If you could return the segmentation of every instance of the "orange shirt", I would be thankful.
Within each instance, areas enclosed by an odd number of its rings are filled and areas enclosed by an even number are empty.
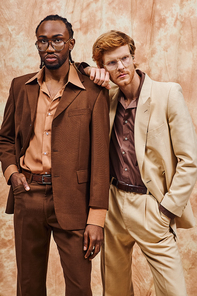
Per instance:
[[[79,87],[85,89],[79,78],[73,65],[71,64],[68,78],[68,82],[58,91],[54,98],[51,98],[45,82],[43,80],[44,72],[44,68],[37,74],[26,83],[27,84],[36,78],[40,87],[40,91],[38,100],[37,111],[36,117],[34,125],[34,133],[32,138],[31,138],[29,146],[26,151],[24,156],[20,160],[20,164],[23,169],[29,170],[33,173],[38,174],[50,174],[51,170],[51,130],[53,118],[57,109],[60,100],[66,85],[70,82],[75,85]]]
[[[36,79],[40,87],[40,89],[38,101],[36,118],[34,124],[34,134],[33,134],[28,147],[25,153],[20,159],[20,166],[25,169],[30,171],[36,174],[50,174],[51,170],[51,130],[53,118],[57,109],[60,100],[64,90],[66,86],[69,82],[81,88],[85,89],[78,76],[75,67],[71,63],[68,77],[68,81],[57,93],[54,98],[51,98],[45,82],[43,79],[44,75],[44,67],[33,77],[25,83],[27,84]],[[87,224],[92,224],[97,225],[103,227],[106,213],[106,209],[94,209],[90,208],[89,213]],[[14,172],[18,172],[18,168],[14,165],[10,165],[6,170],[4,174],[7,181]]]

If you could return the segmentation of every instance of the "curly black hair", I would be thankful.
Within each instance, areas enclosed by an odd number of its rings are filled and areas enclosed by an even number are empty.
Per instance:
[[[37,36],[37,32],[41,24],[45,21],[55,21],[59,20],[63,22],[66,26],[69,33],[69,37],[72,38],[73,38],[74,32],[72,28],[71,22],[70,24],[67,20],[67,19],[60,16],[56,14],[57,15],[49,15],[42,20],[40,22],[37,27],[35,31],[35,32]]]

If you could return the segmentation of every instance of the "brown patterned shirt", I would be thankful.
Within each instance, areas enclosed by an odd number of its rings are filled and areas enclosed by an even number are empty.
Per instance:
[[[138,91],[137,99],[131,101],[131,103],[126,107],[125,103],[124,94],[119,97],[116,114],[112,131],[110,146],[110,170],[111,176],[117,179],[126,183],[140,186],[144,186],[140,174],[136,157],[135,148],[134,130],[135,118],[138,100],[143,83],[144,82],[145,74],[139,70],[137,70],[137,74],[139,75],[140,79],[140,83]]]

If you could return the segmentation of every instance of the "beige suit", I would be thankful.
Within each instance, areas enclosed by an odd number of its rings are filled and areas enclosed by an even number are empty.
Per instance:
[[[183,97],[180,85],[173,83],[157,82],[152,80],[146,74],[145,79],[140,95],[136,114],[135,127],[135,147],[139,168],[143,182],[152,195],[166,208],[177,216],[176,221],[178,227],[187,228],[194,226],[194,219],[190,203],[188,200],[196,181],[197,175],[197,146],[196,137],[191,118]],[[117,87],[112,90],[111,96],[110,117],[110,135],[113,126],[119,95],[119,90]]]
[[[148,191],[146,195],[124,192],[111,185],[110,192],[109,210],[106,218],[105,233],[105,242],[102,255],[102,267],[105,296],[129,296],[134,295],[131,280],[132,247],[136,241],[146,257],[152,272],[157,296],[186,296],[186,291],[180,258],[173,231],[178,227],[188,228],[194,226],[194,219],[189,199],[197,177],[197,152],[196,137],[192,121],[183,97],[180,85],[175,83],[155,82],[146,75],[141,91],[136,113],[134,136],[135,136],[135,149],[141,177]],[[110,124],[110,136],[113,126],[120,92],[117,86],[111,89]],[[167,209],[178,217],[170,221],[168,217],[159,212],[158,203],[162,204]]]

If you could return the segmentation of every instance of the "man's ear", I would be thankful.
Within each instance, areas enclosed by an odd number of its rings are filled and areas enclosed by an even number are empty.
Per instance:
[[[75,39],[71,39],[69,42],[69,50],[71,51],[74,47],[75,43]]]

